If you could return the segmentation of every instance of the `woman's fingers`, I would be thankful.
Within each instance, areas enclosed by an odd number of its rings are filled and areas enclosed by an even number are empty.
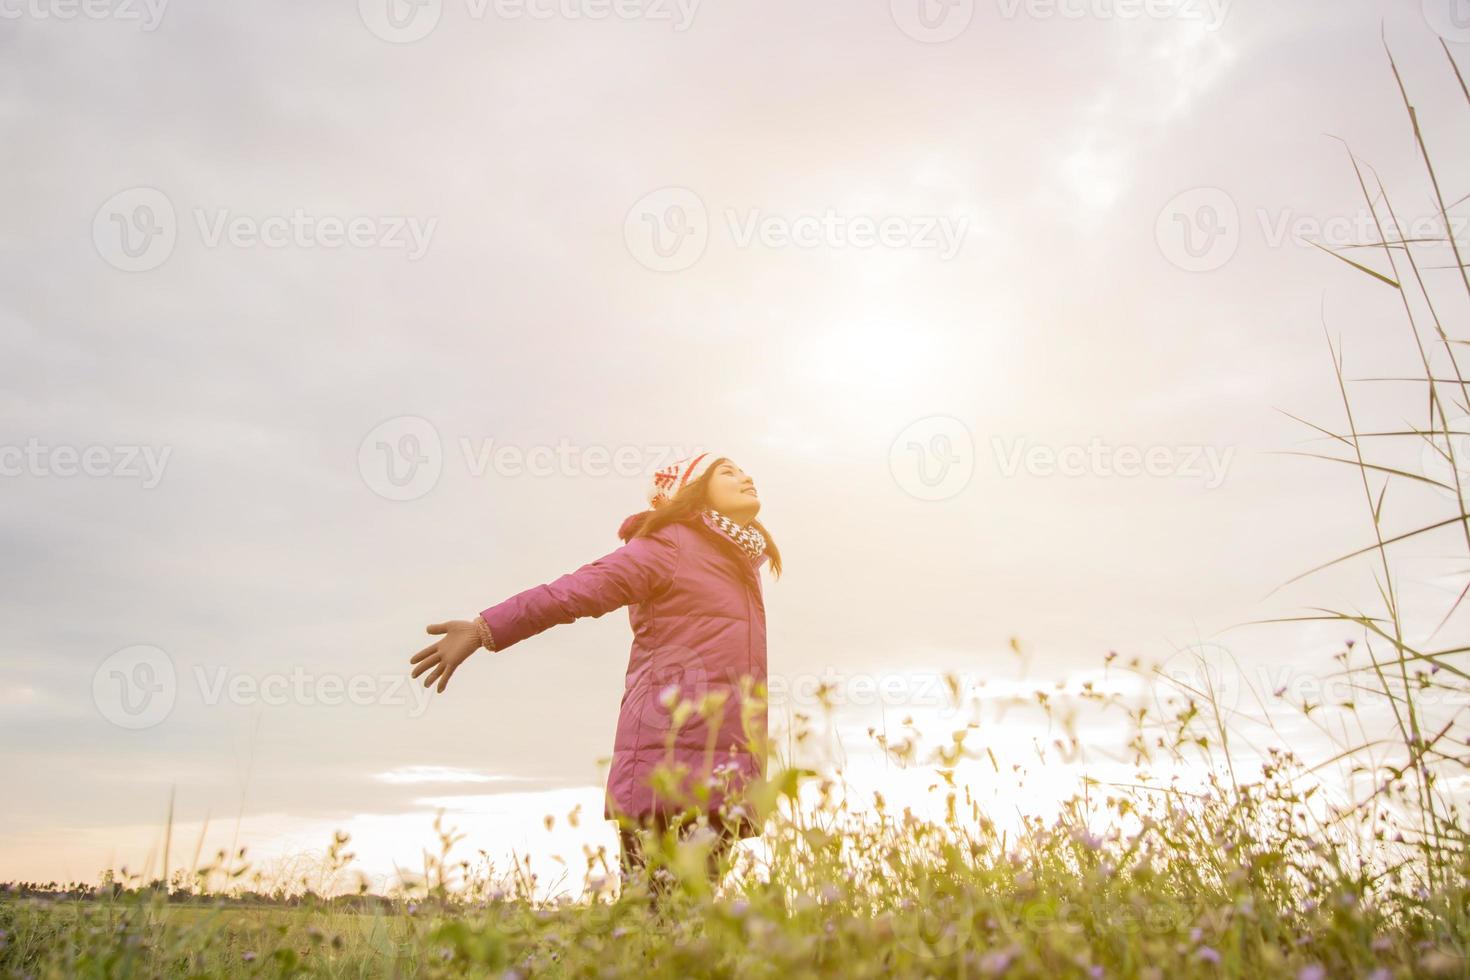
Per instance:
[[[425,671],[439,664],[442,660],[435,651],[433,655],[429,656],[416,666],[411,673],[411,677],[416,678]]]
[[[461,636],[457,635],[447,640],[436,641],[414,655],[409,662],[415,666],[410,675],[415,679],[428,672],[422,681],[425,689],[434,687],[437,681],[437,691],[442,694],[454,672],[469,652],[462,649]],[[444,635],[449,633],[452,622],[428,624],[426,631],[433,635]]]

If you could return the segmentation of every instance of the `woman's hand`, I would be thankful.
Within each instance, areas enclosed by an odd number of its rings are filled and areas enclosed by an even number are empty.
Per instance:
[[[424,687],[429,688],[438,680],[437,692],[442,693],[456,669],[481,646],[479,630],[471,620],[454,620],[427,626],[427,632],[432,635],[444,635],[442,639],[425,648],[412,657],[410,663],[417,665],[410,676],[417,679],[423,672],[433,669],[424,681]]]

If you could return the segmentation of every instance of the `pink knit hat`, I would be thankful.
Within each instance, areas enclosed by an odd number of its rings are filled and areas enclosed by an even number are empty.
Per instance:
[[[690,483],[698,480],[713,463],[722,457],[710,452],[698,452],[693,455],[673,462],[661,468],[654,473],[646,496],[650,508],[655,509],[667,502],[680,490]]]

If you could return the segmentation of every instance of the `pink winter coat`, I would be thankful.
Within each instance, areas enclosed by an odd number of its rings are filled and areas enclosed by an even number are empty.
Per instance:
[[[753,560],[736,543],[700,517],[671,524],[646,537],[631,538],[645,514],[635,514],[623,522],[618,535],[625,543],[616,550],[550,582],[523,591],[480,613],[492,632],[497,653],[552,626],[628,607],[633,636],[607,787],[604,817],[613,820],[619,813],[638,819],[675,813],[692,804],[709,811],[725,805],[724,822],[742,838],[759,834],[759,820],[740,796],[740,789],[766,774],[766,711],[761,698],[741,694],[762,689],[767,679],[765,612],[759,571],[768,556]],[[694,701],[719,691],[727,695],[722,709],[703,716],[696,710],[674,734],[670,752],[671,712],[665,702]],[[657,768],[671,764],[677,793],[656,792],[651,780]],[[669,685],[678,685],[678,699],[662,697]],[[695,792],[700,784],[709,790],[703,800]]]

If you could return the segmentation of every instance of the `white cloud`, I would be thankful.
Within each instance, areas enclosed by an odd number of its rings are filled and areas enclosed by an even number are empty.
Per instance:
[[[430,783],[493,783],[534,781],[529,777],[483,773],[454,767],[433,765],[416,765],[400,767],[374,774],[373,778],[379,781],[396,785]]]

